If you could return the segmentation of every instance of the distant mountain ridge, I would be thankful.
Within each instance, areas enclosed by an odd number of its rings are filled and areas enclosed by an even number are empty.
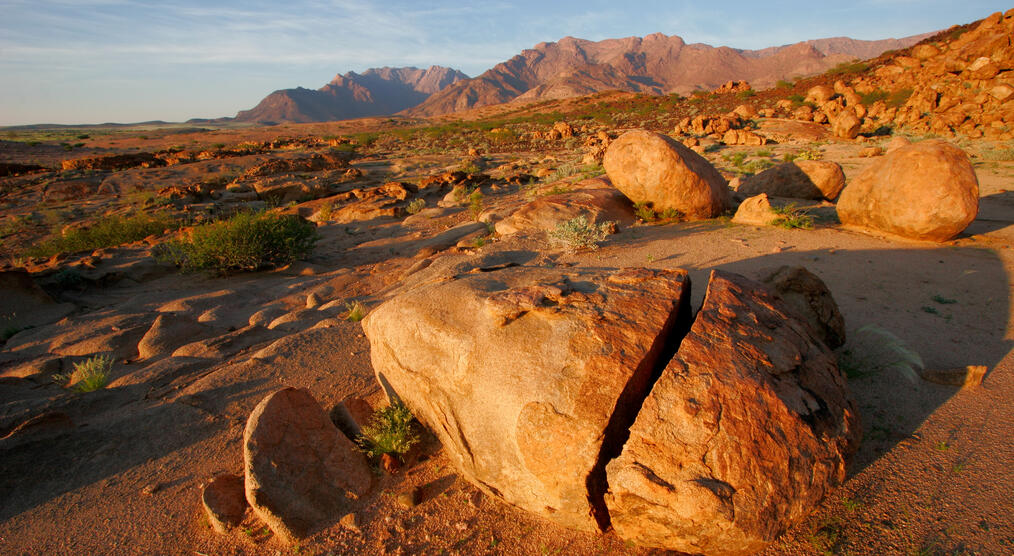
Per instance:
[[[902,38],[870,41],[839,37],[813,40],[755,50],[747,50],[686,43],[680,36],[655,33],[647,36],[592,41],[571,37],[540,43],[474,78],[448,67],[432,66],[428,69],[383,67],[340,75],[318,90],[299,88],[274,91],[252,109],[239,112],[235,120],[262,123],[304,123],[396,114],[427,117],[516,100],[529,101],[580,96],[610,90],[656,94],[688,93],[696,89],[713,89],[730,80],[745,80],[758,89],[772,86],[779,80],[820,73],[844,61],[873,58],[888,50],[901,49],[914,44],[931,33]]]
[[[753,51],[697,44],[688,44],[680,37],[657,33],[646,36],[595,41],[566,37],[557,42],[541,43],[496,66],[475,78],[460,81],[433,95],[424,102],[403,112],[412,116],[431,116],[515,100],[556,99],[610,90],[664,94],[676,92],[685,94],[697,88],[713,89],[730,80],[747,80],[756,88],[772,87],[778,80],[819,73],[847,60],[872,58],[886,51],[911,46],[930,33],[898,39],[868,41],[842,37],[814,40]]]
[[[263,123],[293,122],[298,123],[328,121],[393,114],[419,104],[433,94],[458,81],[469,77],[455,69],[432,65],[428,70],[413,67],[393,68],[371,68],[360,74],[351,71],[343,75],[338,75],[328,84],[317,90],[301,88],[279,90],[270,94],[252,109],[238,112],[235,120]]]

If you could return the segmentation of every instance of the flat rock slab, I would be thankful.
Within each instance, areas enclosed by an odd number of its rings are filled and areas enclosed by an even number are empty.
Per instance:
[[[363,321],[378,381],[439,437],[450,459],[463,475],[486,493],[571,528],[596,532],[603,518],[604,462],[622,441],[621,437],[648,388],[656,365],[674,335],[685,332],[689,317],[689,282],[685,272],[647,269],[583,270],[536,267],[511,262],[453,266],[443,261],[433,267],[417,273],[414,285],[373,310]]]
[[[293,542],[308,535],[321,526],[338,520],[350,510],[352,502],[367,492],[371,485],[371,475],[364,455],[332,423],[307,389],[285,388],[272,393],[260,402],[249,417],[244,436],[244,463],[246,499],[257,515],[284,541]]]
[[[606,466],[610,490],[605,499],[616,535],[635,544],[697,554],[750,554],[761,550],[792,523],[808,515],[830,489],[844,481],[846,458],[856,449],[860,433],[858,417],[833,353],[815,336],[813,330],[761,285],[734,274],[713,271],[704,303],[690,331],[643,404],[620,456]]]

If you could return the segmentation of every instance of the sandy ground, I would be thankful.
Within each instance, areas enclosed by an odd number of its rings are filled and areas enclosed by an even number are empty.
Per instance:
[[[548,245],[543,234],[498,241],[480,250],[525,249],[538,253],[547,264],[616,268],[632,266],[688,269],[692,278],[694,303],[699,306],[710,269],[720,268],[753,277],[784,264],[803,265],[821,277],[833,292],[851,333],[867,324],[892,333],[920,355],[929,369],[985,364],[990,369],[982,386],[966,390],[910,379],[889,370],[850,379],[866,431],[846,484],[825,501],[811,518],[788,531],[765,554],[1001,554],[1014,552],[1014,392],[1014,322],[1010,281],[1014,271],[1013,163],[977,165],[983,200],[979,218],[960,239],[943,245],[905,242],[838,229],[831,210],[820,209],[814,230],[791,230],[735,225],[726,220],[629,227],[610,237],[597,252],[567,253]],[[283,384],[310,388],[327,410],[349,395],[383,401],[369,362],[369,346],[358,324],[335,319],[328,327],[295,332],[266,356],[255,357],[264,343],[156,386],[137,384],[76,396],[54,386],[0,378],[0,397],[8,414],[44,407],[62,409],[75,421],[72,429],[0,448],[0,554],[660,554],[628,545],[613,536],[575,533],[483,496],[459,477],[431,439],[399,475],[381,477],[358,511],[359,532],[333,524],[298,546],[283,546],[253,520],[226,537],[213,534],[200,509],[201,486],[217,473],[241,471],[241,437],[247,414],[263,396]],[[82,292],[74,301],[83,306],[143,313],[177,299],[226,290],[295,307],[307,292],[327,285],[326,299],[359,299],[375,305],[403,270],[416,262],[409,231],[388,219],[363,223],[327,229],[308,265],[232,278],[176,277]],[[850,177],[871,161],[852,157],[858,145],[826,145],[826,159],[840,161]],[[399,506],[397,495],[422,486],[423,501],[412,509]],[[490,203],[518,204],[523,194],[507,192]],[[119,366],[124,377],[144,366]]]

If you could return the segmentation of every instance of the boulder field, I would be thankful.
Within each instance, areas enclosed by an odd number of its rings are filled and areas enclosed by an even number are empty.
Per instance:
[[[376,376],[391,398],[400,400],[440,439],[459,472],[486,493],[572,529],[591,531],[613,528],[622,539],[644,546],[707,554],[755,553],[807,513],[845,477],[846,462],[857,446],[860,430],[856,410],[835,358],[806,317],[763,285],[730,273],[713,271],[702,309],[695,315],[689,305],[690,281],[685,271],[648,269],[566,269],[531,266],[501,255],[499,259],[450,259],[420,272],[363,320]]]

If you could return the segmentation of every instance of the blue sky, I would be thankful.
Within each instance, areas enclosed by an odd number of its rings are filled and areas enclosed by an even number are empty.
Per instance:
[[[0,124],[133,122],[157,119],[179,122],[193,117],[231,116],[254,105],[273,90],[300,86],[318,89],[336,74],[382,66],[451,66],[473,76],[539,42],[574,36],[594,40],[660,32],[694,42],[753,49],[833,36],[873,39],[907,36],[971,21],[1011,8],[1009,1],[897,0],[855,0],[835,3],[784,1],[753,2],[649,1],[442,1],[290,0],[286,2],[165,0],[0,0]]]

